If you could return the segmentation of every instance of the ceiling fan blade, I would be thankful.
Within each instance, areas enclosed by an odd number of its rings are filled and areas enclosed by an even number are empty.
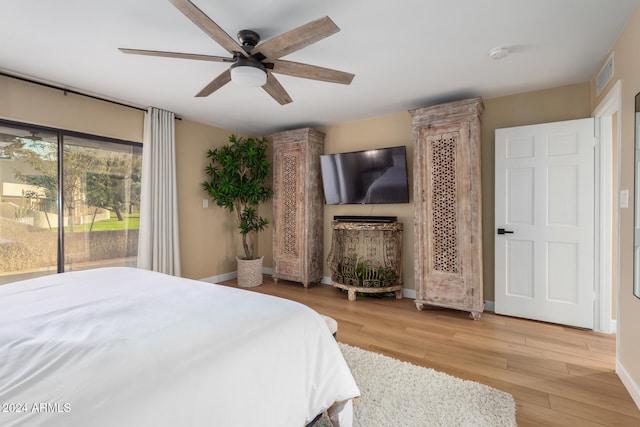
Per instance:
[[[231,53],[238,52],[246,57],[248,55],[244,50],[241,45],[230,36],[203,12],[189,0],[169,0],[173,5],[202,30],[206,33],[225,49]]]
[[[261,87],[281,105],[284,105],[293,102],[289,95],[283,87],[275,77],[271,73],[267,73],[267,80],[265,84]]]
[[[317,66],[289,61],[281,60],[275,60],[272,72],[291,76],[322,81],[341,84],[349,85],[355,76],[354,74]]]
[[[218,76],[213,80],[199,92],[194,96],[199,97],[204,97],[208,96],[223,86],[231,81],[231,77],[230,70],[226,70]]]
[[[327,16],[316,20],[279,35],[260,44],[252,50],[252,54],[260,53],[270,60],[274,60],[298,50],[314,43],[340,31],[336,24]]]
[[[147,50],[137,49],[119,48],[120,51],[126,54],[132,54],[149,56],[162,57],[166,57],[184,59],[201,60],[205,61],[220,62],[233,62],[233,58],[229,58],[217,56],[198,54],[184,53],[163,51]]]

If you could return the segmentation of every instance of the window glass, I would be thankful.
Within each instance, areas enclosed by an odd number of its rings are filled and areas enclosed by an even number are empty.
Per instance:
[[[137,146],[63,135],[63,208],[65,213],[64,230],[64,271],[92,268],[102,266],[136,266],[139,222],[141,163],[141,147]]]
[[[0,284],[57,272],[108,266],[136,266],[140,206],[141,144],[128,143],[84,135],[68,134],[61,131],[23,128],[0,124],[0,261]],[[58,160],[60,150],[63,154],[61,165]]]
[[[58,215],[56,203],[58,189],[57,178],[58,156],[58,137],[57,133],[0,126],[0,284],[42,275],[56,273],[58,269]]]

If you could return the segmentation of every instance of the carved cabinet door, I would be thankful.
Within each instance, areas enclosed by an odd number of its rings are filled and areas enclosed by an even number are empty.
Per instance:
[[[274,274],[293,279],[297,278],[301,282],[303,278],[302,263],[304,257],[302,240],[303,232],[304,205],[302,198],[303,190],[303,178],[306,172],[302,154],[302,146],[298,144],[285,144],[278,148],[274,154],[274,232]]]

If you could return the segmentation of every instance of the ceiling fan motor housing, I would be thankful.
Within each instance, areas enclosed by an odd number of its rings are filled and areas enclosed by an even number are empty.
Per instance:
[[[250,30],[240,30],[237,35],[238,40],[245,50],[245,51],[249,52],[260,42],[260,37],[258,33],[254,31]]]
[[[233,81],[243,86],[255,87],[264,85],[266,82],[266,67],[261,61],[262,58],[257,58],[253,56],[246,57],[239,52],[234,53],[234,62],[230,67],[231,77]],[[237,37],[246,53],[250,55],[251,50],[260,42],[260,37],[257,32],[250,30],[242,30],[238,32]]]
[[[245,57],[238,55],[233,63],[229,68],[232,69],[239,67],[254,67],[259,69],[266,72],[266,67],[259,61],[255,58],[250,56],[251,57]]]

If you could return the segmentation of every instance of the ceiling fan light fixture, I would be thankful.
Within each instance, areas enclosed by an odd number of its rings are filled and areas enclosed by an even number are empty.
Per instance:
[[[255,58],[250,57],[248,58],[238,58],[235,63],[231,65],[230,69],[231,75],[231,80],[238,85],[248,87],[258,87],[262,86],[266,83],[267,77],[266,70],[263,64],[256,60]]]

